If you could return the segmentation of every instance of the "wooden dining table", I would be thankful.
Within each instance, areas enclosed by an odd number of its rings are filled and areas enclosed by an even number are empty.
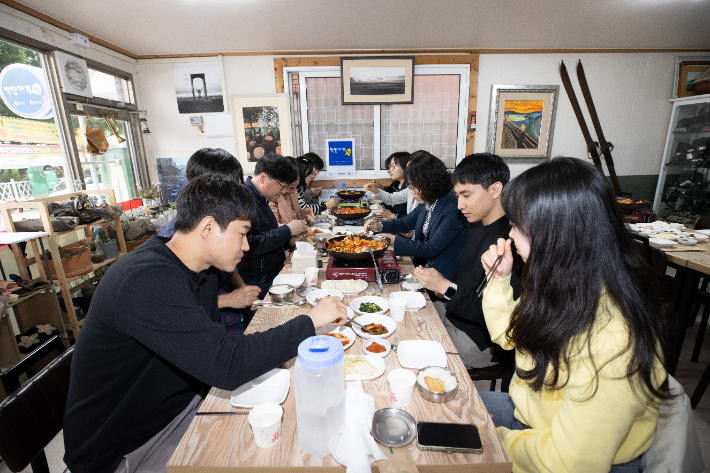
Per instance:
[[[257,447],[246,415],[217,414],[228,412],[249,412],[245,409],[231,406],[231,391],[212,388],[186,432],[167,465],[167,472],[223,472],[290,471],[327,473],[332,472],[344,472],[345,468],[330,455],[322,458],[311,455],[299,448],[295,397],[293,381],[285,401],[280,440],[274,447],[267,449]],[[422,398],[416,390],[411,404],[403,408],[417,421],[461,423],[472,423],[478,426],[483,446],[483,454],[450,453],[419,450],[416,440],[398,451],[409,452],[420,472],[450,472],[461,471],[509,473],[512,469],[512,459],[503,444],[459,356],[447,354],[447,367],[457,375],[459,385],[456,397],[448,403],[432,403]],[[431,301],[427,296],[426,307],[416,311],[407,311],[404,321],[398,323],[395,331],[388,340],[394,344],[407,340],[431,340],[440,342],[447,352],[457,352]],[[306,307],[287,306],[258,309],[245,334],[264,331],[284,323],[302,313]],[[383,375],[373,380],[363,382],[364,391],[374,396],[376,410],[390,406],[386,379],[388,371],[401,367],[394,351],[385,358],[386,369]],[[349,305],[354,298],[367,295],[388,297],[390,293],[401,290],[400,284],[386,284],[382,295],[376,283],[371,282],[362,294],[345,296],[345,303]],[[358,338],[345,354],[363,354],[363,339]],[[402,273],[411,273],[414,269],[407,257],[400,265]],[[281,366],[292,371],[296,358]],[[319,283],[325,279],[325,263],[319,273]],[[372,471],[379,472],[377,464],[371,463]],[[291,273],[288,262],[282,273]],[[399,449],[383,449],[393,454]]]

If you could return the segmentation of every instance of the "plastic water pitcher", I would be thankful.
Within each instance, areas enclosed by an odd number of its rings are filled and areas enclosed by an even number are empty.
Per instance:
[[[307,338],[298,346],[298,356],[294,369],[294,377],[299,445],[302,450],[319,457],[324,457],[329,454],[328,443],[331,438],[344,427],[345,419],[344,356],[342,343],[334,337],[322,335]]]

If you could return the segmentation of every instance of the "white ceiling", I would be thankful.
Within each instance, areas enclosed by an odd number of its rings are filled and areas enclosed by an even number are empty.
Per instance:
[[[579,49],[585,48],[624,49],[710,49],[710,0],[413,0],[51,0],[19,0],[23,4],[138,55],[156,55],[254,51],[375,49],[428,49],[451,48],[482,49]]]

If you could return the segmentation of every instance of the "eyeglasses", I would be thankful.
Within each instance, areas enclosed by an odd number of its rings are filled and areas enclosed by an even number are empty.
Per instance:
[[[396,163],[391,163],[389,167],[388,166],[388,170],[392,170],[396,168],[399,165]]]
[[[281,189],[279,190],[283,191],[290,186],[288,185],[290,184],[283,185],[285,184],[282,184],[278,181],[270,176],[269,175],[269,179],[270,179],[275,182],[279,185],[280,185]]]

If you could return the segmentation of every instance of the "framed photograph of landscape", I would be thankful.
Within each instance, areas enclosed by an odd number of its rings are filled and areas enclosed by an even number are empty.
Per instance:
[[[352,105],[375,104],[409,104],[413,103],[414,92],[413,87],[414,63],[414,56],[410,57],[341,57],[341,85],[342,103]]]
[[[273,153],[285,156],[292,156],[292,137],[289,93],[283,94],[239,95],[230,95],[233,107],[234,126],[237,155],[245,174],[253,173],[257,161],[267,154]]]
[[[706,71],[710,68],[710,57],[698,56],[678,56],[676,59],[674,79],[674,86],[672,98],[678,98],[695,96],[696,92],[693,89],[693,82],[701,76]]]
[[[553,85],[515,86],[509,85],[492,85],[492,91],[488,135],[487,151],[499,155],[507,162],[541,162],[550,158],[559,92],[559,86]]]

